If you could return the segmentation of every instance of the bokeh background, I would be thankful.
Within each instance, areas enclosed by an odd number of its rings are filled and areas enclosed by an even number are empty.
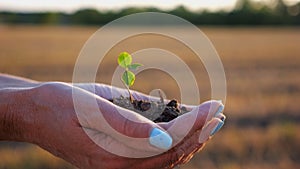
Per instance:
[[[234,0],[207,2],[190,1],[180,2],[176,1],[163,3],[159,1],[150,3],[114,1],[102,3],[91,0],[86,3],[74,1],[74,5],[67,5],[73,2],[67,1],[59,5],[52,2],[42,4],[28,0],[23,2],[12,1],[8,2],[0,1],[0,72],[16,75],[43,81],[62,81],[71,82],[74,64],[79,53],[84,44],[92,34],[104,24],[125,15],[147,11],[164,12],[179,16],[199,26],[212,42],[219,54],[224,66],[227,80],[227,96],[225,112],[227,116],[227,121],[222,130],[188,163],[179,167],[186,169],[208,168],[213,169],[245,169],[250,168],[271,169],[279,169],[300,168],[300,77],[300,2],[296,0],[252,0]],[[121,51],[133,52],[147,47],[159,47],[170,50],[181,57],[195,73],[202,101],[210,100],[210,82],[204,67],[199,62],[192,52],[168,38],[158,40],[154,35],[129,38],[124,43],[118,44],[108,52],[100,66],[97,76],[97,82],[110,84],[113,73],[117,65],[116,58]],[[71,169],[75,167],[32,144],[11,142],[0,142],[0,169]],[[168,98],[180,98],[180,93],[175,80],[165,73],[155,70],[148,70],[138,74],[133,89],[148,93],[153,89],[160,88],[164,91]]]

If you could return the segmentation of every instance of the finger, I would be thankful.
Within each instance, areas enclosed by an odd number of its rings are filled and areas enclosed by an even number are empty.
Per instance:
[[[194,155],[195,152],[202,148],[204,144],[198,142],[200,131],[196,131],[191,137],[187,138],[187,137],[182,141],[170,150],[167,152],[158,156],[152,157],[148,159],[143,160],[143,163],[148,166],[156,166],[152,168],[172,168],[179,164],[181,164],[185,162]]]
[[[194,155],[194,154],[198,152],[203,148],[205,143],[211,138],[211,133],[213,133],[215,129],[221,121],[219,118],[213,118],[212,120],[208,122],[206,126],[201,130],[194,133],[191,137],[186,140],[181,143],[183,144],[179,144],[177,149],[175,153],[178,153],[183,154],[181,158],[179,159],[174,159],[171,161],[178,161],[174,163],[177,165],[187,163]]]
[[[127,146],[137,149],[145,151],[156,152],[161,152],[169,149],[172,145],[172,139],[168,133],[162,128],[155,123],[136,113],[126,109],[120,107],[113,104],[107,100],[80,89],[81,90],[76,90],[76,95],[81,97],[79,101],[75,99],[76,105],[76,111],[80,122],[83,127],[89,129],[93,129],[106,134],[110,136],[119,141]],[[96,106],[93,104],[96,100]]]
[[[223,120],[218,118],[213,118],[202,130],[199,136],[199,143],[203,143],[205,142],[211,137],[218,131],[220,130],[224,123],[225,119],[225,117]]]
[[[196,107],[190,112],[183,115],[175,119],[168,123],[162,123],[161,126],[167,130],[171,135],[173,139],[173,141],[175,145],[180,142],[183,138],[191,135],[202,128],[204,126],[213,118],[219,115],[223,110],[224,105],[220,102],[211,100],[213,101],[208,101]]]
[[[197,132],[201,134],[196,134],[196,139],[197,138],[199,138],[198,142],[203,146],[194,148],[193,151],[190,152],[190,154],[186,154],[179,163],[182,164],[187,163],[192,158],[194,154],[198,152],[202,149],[207,141],[223,126],[225,118],[220,119],[217,117],[218,118],[213,118],[201,131]],[[195,136],[195,135],[193,136],[194,138]],[[223,116],[225,117],[224,114]]]
[[[76,83],[72,85],[80,88],[95,94],[99,96],[108,100],[112,100],[121,96],[125,97],[129,97],[129,94],[127,89],[125,89],[108,85],[104,84],[92,83]],[[132,95],[134,99],[138,100],[153,101],[160,102],[160,98],[158,97],[148,95],[138,91],[133,90],[129,90]],[[180,107],[184,107],[188,109],[186,110],[191,110],[196,106],[191,105],[187,105],[181,104]],[[170,100],[166,99],[163,101],[167,104]]]
[[[108,85],[104,84],[94,83],[76,83],[72,85],[80,88],[95,94],[108,100],[113,100],[111,99],[119,97],[121,96],[128,97],[129,95],[127,89],[125,89]],[[159,101],[159,98],[150,96],[137,91],[131,90],[130,91],[131,93],[135,99],[140,100],[155,100]]]
[[[115,130],[121,134],[117,134],[117,139],[123,140],[126,144],[135,148],[140,148],[144,150],[152,150],[154,146],[161,149],[168,150],[172,145],[172,139],[168,133],[163,129],[155,123],[138,114],[127,109],[122,108],[113,104],[109,102],[102,102],[101,100],[97,103],[99,104],[99,108],[108,124]]]
[[[90,92],[108,100],[112,100],[114,95],[119,97],[121,95],[126,96],[128,95],[126,90],[117,87],[113,87],[109,85],[104,84],[92,83],[74,83],[76,84],[72,84],[75,86]]]
[[[213,118],[202,130],[195,133],[189,140],[192,140],[189,145],[185,145],[187,148],[184,155],[182,159],[180,159],[177,163],[177,165],[182,164],[184,164],[191,160],[192,157],[204,147],[205,143],[209,140],[210,136],[210,134],[215,128],[219,123],[219,119],[217,118]],[[203,136],[208,136],[205,138],[201,136]],[[201,140],[203,139],[204,141]]]
[[[96,83],[74,83],[73,85],[95,94],[108,100],[112,100],[121,96],[128,97],[129,97],[129,95],[127,89],[125,89],[108,85],[104,84]],[[161,98],[157,97],[148,95],[138,91],[132,90],[130,90],[131,93],[134,98],[134,99],[138,100],[155,101],[159,102]],[[180,108],[185,107],[188,111],[192,111],[196,106],[192,105],[180,104]],[[167,104],[170,100],[166,99],[163,101]]]

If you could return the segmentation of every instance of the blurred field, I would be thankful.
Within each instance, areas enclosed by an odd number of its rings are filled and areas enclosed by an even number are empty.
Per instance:
[[[224,127],[204,149],[201,153],[197,154],[190,163],[180,167],[187,169],[206,168],[213,169],[217,168],[226,169],[246,169],[250,168],[275,169],[300,168],[300,105],[300,80],[299,76],[300,68],[300,31],[299,27],[267,28],[259,27],[255,28],[203,27],[202,29],[214,44],[223,62],[227,79],[227,98],[225,111],[227,116],[227,121]],[[85,42],[98,28],[92,27],[58,27],[36,26],[2,26],[0,28],[0,72],[12,74],[43,81],[71,81],[74,64],[82,46]],[[200,85],[201,101],[210,100],[210,84],[204,68],[190,51],[171,39],[161,38],[157,41],[155,35],[138,36],[116,45],[107,55],[101,64],[97,76],[97,82],[110,83],[111,77],[116,66],[116,58],[118,53],[125,50],[130,52],[149,47],[160,47],[169,50],[182,57],[194,72],[197,80]],[[47,168],[51,169],[58,168],[72,168],[70,165],[54,157],[48,153],[32,145],[0,143],[0,168],[21,168],[32,169]],[[179,98],[178,87],[173,79],[166,74],[155,70],[149,70],[138,75],[136,85],[132,88],[148,93],[155,88],[162,88],[169,98]]]

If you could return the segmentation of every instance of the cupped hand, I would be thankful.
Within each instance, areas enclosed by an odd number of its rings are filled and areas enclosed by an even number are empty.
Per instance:
[[[113,104],[109,100],[115,95],[126,94],[125,90],[101,84],[78,84],[72,85],[64,83],[53,82],[51,83],[43,83],[31,90],[33,96],[32,109],[27,111],[34,111],[34,128],[31,129],[36,137],[30,141],[35,143],[53,154],[66,160],[80,168],[100,168],[111,169],[115,168],[119,169],[126,168],[143,168],[147,169],[156,168],[171,168],[189,161],[194,154],[199,151],[210,138],[214,134],[223,126],[225,117],[222,113],[224,107],[221,102],[215,101],[209,101],[197,106],[187,106],[191,111],[167,123],[155,123],[129,110],[124,109]],[[133,95],[137,99],[156,99],[132,90]]]

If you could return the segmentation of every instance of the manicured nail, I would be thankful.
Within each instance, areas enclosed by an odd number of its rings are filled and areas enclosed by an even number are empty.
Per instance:
[[[224,105],[222,104],[221,104],[215,114],[215,117],[221,113],[224,109]]]
[[[214,128],[210,134],[210,136],[212,136],[220,130],[224,124],[224,121],[220,121],[222,122],[219,122],[217,126]]]
[[[172,145],[172,141],[173,141],[170,135],[163,131],[157,128],[155,128],[151,131],[150,135],[150,139],[149,137],[150,144],[156,147],[161,149],[168,150]]]

